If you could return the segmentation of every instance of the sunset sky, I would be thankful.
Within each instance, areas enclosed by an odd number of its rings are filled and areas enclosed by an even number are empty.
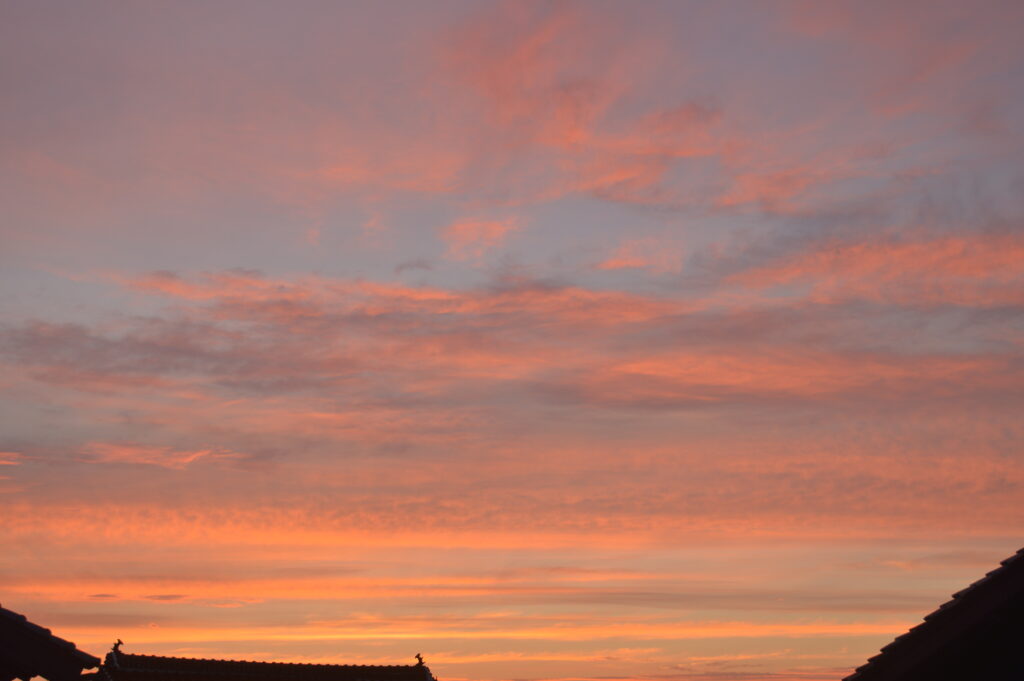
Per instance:
[[[99,656],[119,637],[127,652],[285,661],[412,664],[418,652],[441,681],[559,680],[722,681],[838,679],[1024,542],[1024,2],[994,1],[341,2],[4,0],[0,19],[0,602]]]

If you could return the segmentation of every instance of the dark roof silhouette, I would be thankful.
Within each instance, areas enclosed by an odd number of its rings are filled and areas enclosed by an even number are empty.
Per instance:
[[[101,663],[99,659],[77,649],[73,643],[55,636],[48,630],[27,620],[25,616],[0,606],[0,681],[11,681],[17,678],[26,681],[34,676],[40,676],[52,681],[68,681],[79,678],[83,669],[96,667]]]
[[[1024,554],[1022,549],[979,580],[953,595],[952,599],[924,618],[923,622],[897,638],[842,681],[943,681],[947,679],[961,681],[1018,681],[1024,678]]]
[[[104,665],[95,676],[98,681],[353,681],[436,681],[427,667],[423,664],[407,665],[349,665],[240,661],[170,657],[128,654],[116,647],[107,655]]]

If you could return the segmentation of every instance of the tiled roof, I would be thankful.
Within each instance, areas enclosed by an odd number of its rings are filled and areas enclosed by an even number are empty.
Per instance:
[[[129,654],[122,652],[115,647],[96,676],[102,681],[244,681],[249,679],[258,681],[435,681],[427,666],[421,665],[346,665],[240,661],[184,658]]]
[[[0,606],[0,676],[5,677],[3,681],[15,678],[28,679],[34,676],[41,676],[52,681],[62,681],[78,678],[82,669],[97,667],[101,660],[77,649],[73,643],[55,636],[48,630],[27,620],[25,616]]]
[[[946,678],[983,678],[987,681],[998,678],[1024,678],[1024,656],[1018,651],[1024,626],[1024,548],[979,580],[953,595],[952,599],[924,618],[923,622],[897,638],[842,681],[886,681]]]

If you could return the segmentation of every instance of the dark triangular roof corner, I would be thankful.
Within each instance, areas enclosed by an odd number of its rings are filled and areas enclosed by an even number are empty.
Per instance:
[[[10,681],[14,679],[28,680],[35,676],[40,676],[51,681],[73,681],[80,678],[83,670],[97,667],[101,664],[99,659],[78,649],[73,643],[53,635],[50,630],[35,624],[19,613],[0,607],[0,681]]]
[[[1016,681],[1024,678],[1024,654],[1020,650],[1020,643],[1024,638],[1024,549],[1021,549],[979,580],[954,594],[951,599],[926,616],[922,622],[894,640],[842,681],[915,681],[919,679],[942,681],[949,679],[984,679],[988,681]]]

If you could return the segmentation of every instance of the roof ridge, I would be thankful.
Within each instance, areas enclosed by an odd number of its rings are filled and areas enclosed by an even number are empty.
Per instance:
[[[130,662],[127,658],[141,658],[153,660],[169,660],[189,662],[260,665],[275,666],[333,667],[372,668],[384,669],[389,668],[416,668],[422,666],[417,664],[407,665],[396,664],[392,665],[376,664],[317,663],[309,662],[271,661],[209,658],[201,658],[131,653],[118,651],[119,662]]]

